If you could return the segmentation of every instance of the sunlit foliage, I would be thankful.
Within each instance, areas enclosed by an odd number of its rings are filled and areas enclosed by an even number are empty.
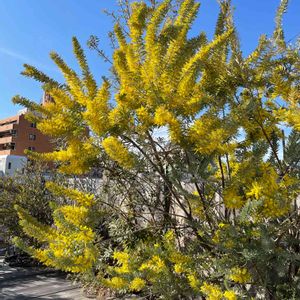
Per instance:
[[[112,55],[112,76],[98,85],[89,69],[84,53],[78,41],[73,39],[74,52],[82,71],[81,76],[70,68],[57,53],[52,53],[51,57],[64,75],[65,81],[62,85],[31,66],[25,66],[24,75],[40,81],[44,89],[55,100],[43,107],[18,96],[13,100],[39,113],[32,114],[42,132],[63,141],[55,152],[41,154],[29,153],[35,159],[53,161],[61,172],[69,174],[86,174],[94,168],[101,168],[104,172],[101,195],[97,198],[58,186],[48,185],[55,194],[64,195],[75,203],[53,208],[54,227],[48,227],[39,223],[21,208],[17,207],[24,231],[44,244],[40,249],[26,248],[30,253],[46,264],[60,269],[82,274],[94,274],[95,281],[120,293],[132,292],[158,296],[168,299],[184,299],[201,296],[207,299],[296,299],[300,297],[299,280],[299,204],[296,200],[299,193],[299,156],[300,105],[299,98],[300,60],[298,43],[286,44],[282,27],[282,18],[287,6],[287,1],[281,1],[276,18],[276,24],[273,37],[261,36],[257,47],[247,58],[242,53],[233,20],[230,0],[220,0],[220,11],[213,39],[209,41],[205,33],[191,37],[190,30],[199,10],[199,3],[194,0],[182,0],[177,11],[175,1],[165,0],[147,5],[146,1],[134,2],[128,9],[125,19],[115,20],[114,35],[118,45]],[[93,216],[99,209],[106,218],[96,223]],[[99,222],[106,228],[105,233],[99,229]]]

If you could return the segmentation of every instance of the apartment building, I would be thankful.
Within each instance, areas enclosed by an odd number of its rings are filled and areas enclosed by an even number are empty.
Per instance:
[[[12,175],[17,170],[23,168],[27,161],[26,154],[23,152],[27,149],[41,153],[52,151],[53,147],[49,138],[43,134],[36,128],[36,124],[26,120],[25,116],[27,111],[26,110],[22,110],[15,116],[0,120],[0,175]],[[44,95],[42,105],[51,100],[48,95]]]

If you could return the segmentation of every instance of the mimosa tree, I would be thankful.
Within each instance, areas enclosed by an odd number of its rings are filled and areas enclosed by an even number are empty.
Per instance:
[[[274,33],[271,37],[261,36],[257,47],[247,58],[242,53],[233,20],[230,0],[220,0],[220,11],[213,40],[208,42],[205,32],[191,38],[190,30],[199,8],[199,3],[193,0],[183,0],[174,14],[175,1],[165,0],[158,3],[142,1],[132,3],[123,22],[116,21],[114,32],[118,45],[113,54],[112,76],[98,84],[90,71],[83,51],[77,39],[73,39],[74,52],[82,71],[80,75],[70,68],[58,54],[50,53],[66,81],[60,84],[32,66],[25,65],[24,75],[41,81],[43,89],[55,100],[42,107],[22,97],[15,97],[14,102],[21,104],[36,112],[30,116],[43,133],[62,141],[55,152],[41,154],[29,153],[33,159],[55,162],[59,172],[67,174],[87,174],[91,169],[100,168],[104,173],[102,185],[96,196],[49,182],[47,187],[56,195],[69,198],[70,204],[53,207],[54,226],[49,227],[38,222],[20,207],[16,207],[25,232],[43,244],[41,248],[26,247],[19,238],[16,243],[47,265],[86,276],[120,293],[135,292],[166,299],[187,299],[201,296],[206,299],[296,299],[300,298],[299,259],[299,208],[296,199],[299,192],[300,126],[300,73],[299,44],[286,44],[282,27],[282,18],[287,6],[287,0],[282,0],[277,13]],[[92,133],[87,137],[87,127]]]

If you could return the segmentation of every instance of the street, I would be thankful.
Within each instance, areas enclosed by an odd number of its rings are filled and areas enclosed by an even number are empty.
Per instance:
[[[67,300],[85,300],[89,298],[84,297],[80,288],[74,285],[61,274],[60,273],[37,269],[32,269],[14,268],[4,265],[0,259],[0,300],[24,300],[37,299],[44,300],[48,299]]]

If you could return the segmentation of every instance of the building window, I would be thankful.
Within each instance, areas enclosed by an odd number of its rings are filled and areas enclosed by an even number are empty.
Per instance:
[[[31,151],[35,151],[35,147],[31,146],[27,148],[29,149],[27,150]]]
[[[30,126],[32,128],[36,128],[36,123],[31,123]]]
[[[36,135],[34,134],[29,134],[29,140],[36,140]]]
[[[8,164],[8,169],[11,169],[12,167],[12,163],[10,161]]]
[[[16,146],[15,143],[11,143],[9,146],[9,149],[14,150],[15,150]]]
[[[11,130],[11,133],[13,137],[17,136],[17,130]]]

